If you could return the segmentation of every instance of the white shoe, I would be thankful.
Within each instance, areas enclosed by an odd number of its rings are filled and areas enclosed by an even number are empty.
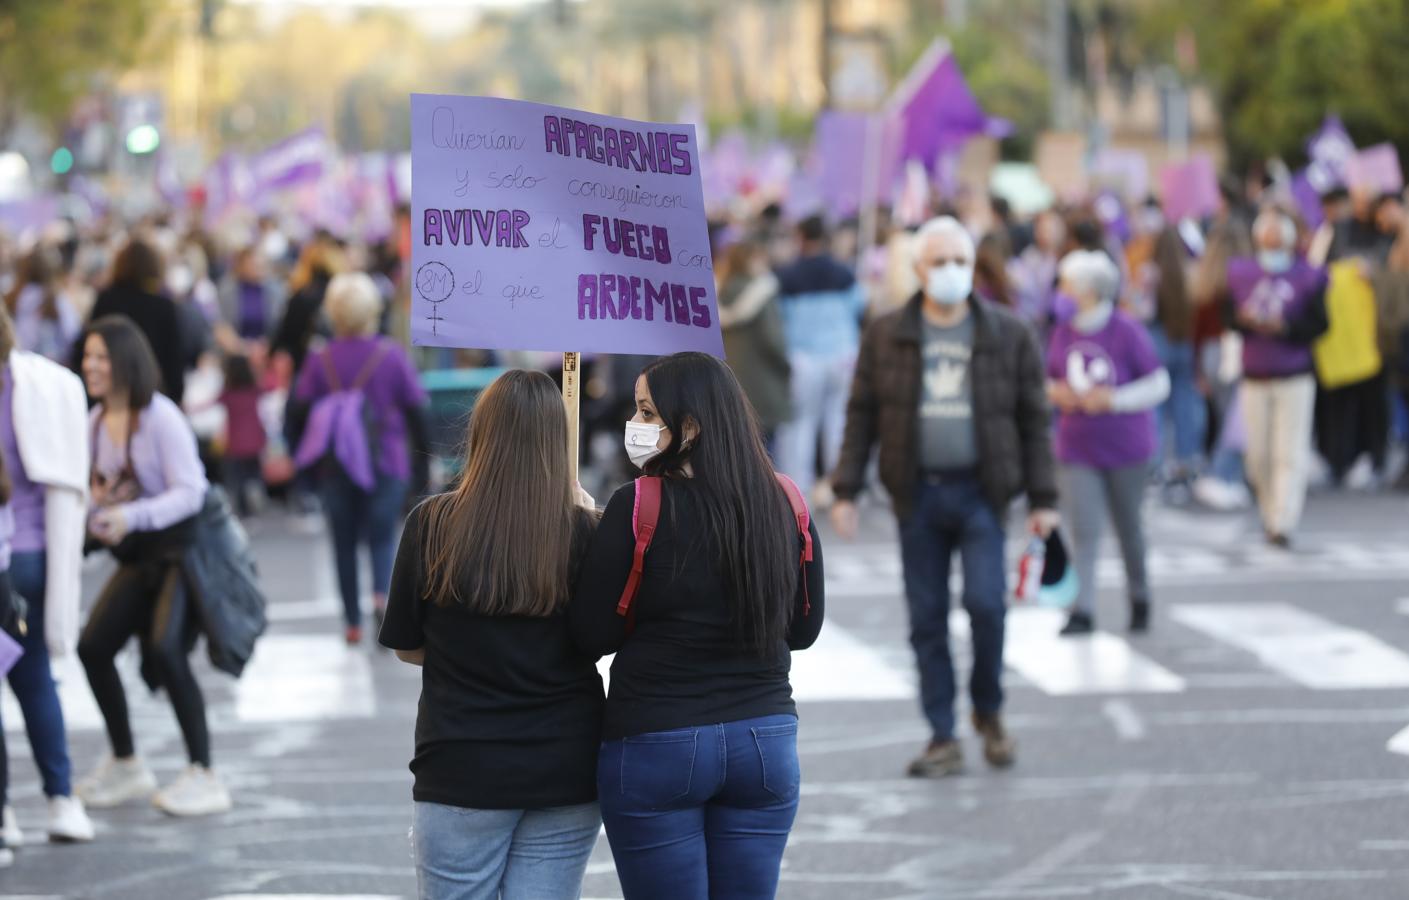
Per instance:
[[[110,756],[91,774],[78,784],[77,794],[90,808],[112,808],[134,800],[147,798],[157,789],[156,778],[137,757],[121,761]]]
[[[1205,506],[1218,511],[1231,511],[1247,508],[1250,498],[1244,485],[1230,483],[1211,476],[1203,476],[1194,483],[1192,490],[1194,498]]]
[[[160,810],[170,815],[183,817],[209,815],[229,811],[232,806],[231,795],[220,779],[213,771],[197,765],[191,765],[170,785],[159,792],[153,799],[154,805]]]
[[[0,847],[0,869],[8,868],[12,866],[14,862],[14,854],[12,850],[7,847]]]
[[[6,805],[3,809],[3,825],[0,825],[0,841],[5,847],[12,848],[23,846],[25,838],[23,833],[18,824],[13,807]]]
[[[66,796],[50,797],[47,830],[50,841],[62,843],[84,843],[92,841],[95,835],[93,824],[87,814],[83,802],[76,797]]]

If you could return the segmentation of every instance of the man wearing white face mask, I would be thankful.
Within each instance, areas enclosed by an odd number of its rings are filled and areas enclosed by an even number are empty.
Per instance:
[[[1284,549],[1290,545],[1289,535],[1298,524],[1305,499],[1316,389],[1311,344],[1328,329],[1325,271],[1295,256],[1296,227],[1288,214],[1271,208],[1258,216],[1253,229],[1257,257],[1229,260],[1228,279],[1234,324],[1243,334],[1243,381],[1240,400],[1247,432],[1246,469],[1257,498],[1268,542]]]
[[[1005,596],[1004,519],[1012,498],[1025,493],[1030,511],[1029,529],[1045,536],[1057,525],[1057,491],[1041,352],[1031,331],[1011,313],[973,296],[974,241],[958,220],[944,216],[927,223],[914,238],[915,266],[923,287],[906,306],[873,322],[863,339],[850,397],[841,459],[833,479],[838,502],[831,518],[841,537],[850,539],[858,531],[854,498],[862,491],[871,450],[878,445],[880,474],[898,517],[912,643],[920,674],[922,707],[933,731],[929,747],[909,766],[910,775],[933,778],[962,770],[962,755],[955,739],[955,679],[948,641],[949,577],[954,551],[960,553],[964,583],[963,604],[971,620],[975,661],[970,682],[974,726],[983,739],[985,757],[992,766],[1005,767],[1014,762],[1014,746],[1001,721]]]

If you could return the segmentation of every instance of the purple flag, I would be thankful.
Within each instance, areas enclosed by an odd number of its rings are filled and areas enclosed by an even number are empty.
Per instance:
[[[928,169],[932,169],[943,152],[958,148],[974,136],[988,133],[991,127],[1002,134],[1002,124],[991,125],[968,86],[946,44],[938,40],[916,65],[897,92],[898,108],[897,113],[901,121],[900,161],[919,160]]]
[[[1310,228],[1318,228],[1324,218],[1320,200],[1320,193],[1312,186],[1307,170],[1302,170],[1292,177],[1291,188],[1292,196],[1302,217]]]
[[[1214,213],[1219,209],[1220,196],[1215,168],[1211,157],[1204,153],[1198,153],[1191,156],[1187,162],[1168,164],[1160,170],[1161,197],[1166,216],[1171,222],[1187,217],[1197,219]]]
[[[259,154],[251,162],[252,175],[261,194],[286,188],[321,178],[326,164],[331,161],[333,150],[321,128],[313,127],[283,140]]]
[[[1404,188],[1404,180],[1397,151],[1392,143],[1382,143],[1357,151],[1346,163],[1345,175],[1349,185],[1376,193],[1397,193]]]
[[[723,356],[696,138],[692,125],[646,123],[540,104],[492,98],[412,94],[412,285],[411,333],[414,344],[435,346],[656,355],[692,350]]]
[[[1311,162],[1305,173],[1310,185],[1319,195],[1346,184],[1346,166],[1355,152],[1355,146],[1339,117],[1328,114],[1320,129],[1308,140],[1306,147]]]

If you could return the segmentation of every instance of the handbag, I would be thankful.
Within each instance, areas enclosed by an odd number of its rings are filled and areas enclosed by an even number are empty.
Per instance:
[[[0,677],[7,675],[24,653],[22,642],[27,634],[27,624],[28,606],[27,601],[12,589],[8,573],[0,573],[0,602],[4,603],[3,616],[0,616]]]

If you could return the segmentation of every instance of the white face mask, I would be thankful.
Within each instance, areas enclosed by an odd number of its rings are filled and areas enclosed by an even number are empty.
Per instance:
[[[624,445],[632,463],[639,469],[662,452],[657,448],[661,434],[664,430],[664,426],[628,421],[625,426]]]
[[[1258,252],[1257,257],[1260,264],[1268,273],[1280,274],[1289,270],[1292,266],[1294,259],[1290,250],[1280,249],[1278,250],[1262,250]]]
[[[948,305],[957,305],[964,302],[972,291],[973,267],[951,263],[940,266],[936,266],[929,269],[926,285],[926,292],[930,298],[941,304]]]

